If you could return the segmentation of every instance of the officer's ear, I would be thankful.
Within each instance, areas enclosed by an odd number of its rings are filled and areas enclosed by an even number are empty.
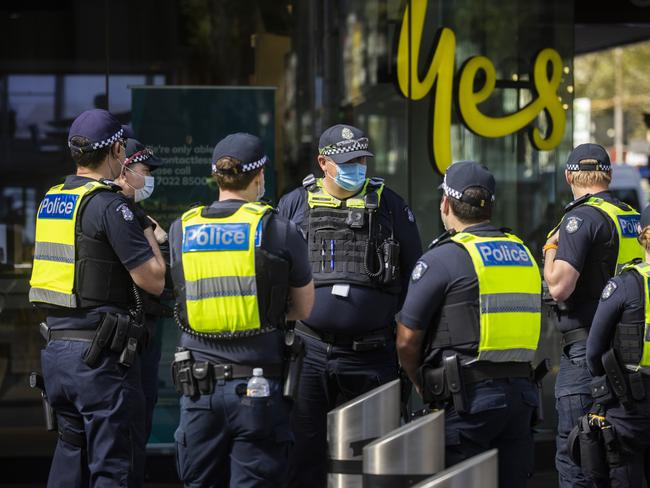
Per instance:
[[[326,168],[328,160],[327,156],[319,155],[317,159],[318,162],[321,169],[324,173],[326,172]]]
[[[450,209],[449,198],[445,195],[443,194],[441,201],[440,208],[441,214],[446,216],[450,214]]]
[[[567,170],[565,170],[565,179],[568,185],[571,186],[573,185],[572,181],[573,177],[571,176],[573,176],[571,172]]]
[[[119,153],[121,149],[121,143],[118,141],[112,144],[111,149],[111,156],[115,159],[120,159],[119,157]]]

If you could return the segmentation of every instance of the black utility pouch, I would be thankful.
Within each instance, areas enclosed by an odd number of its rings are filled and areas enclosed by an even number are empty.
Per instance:
[[[608,405],[612,404],[616,402],[616,398],[608,383],[607,378],[604,374],[603,376],[594,377],[591,382],[590,386],[591,392],[592,397],[595,403],[602,405]]]
[[[118,314],[116,315],[117,321],[113,337],[110,346],[110,350],[116,353],[121,353],[125,347],[127,340],[129,328],[130,318],[128,315]]]
[[[195,396],[198,391],[196,381],[194,378],[192,370],[192,359],[191,352],[183,348],[177,348],[177,352],[175,354],[175,359],[172,365],[172,376],[174,384],[178,393],[191,397]]]
[[[448,398],[449,394],[445,380],[444,369],[443,367],[438,368],[424,367],[418,371],[421,378],[423,400],[425,404],[436,403],[439,407]]]
[[[445,357],[443,361],[447,385],[453,401],[455,410],[460,414],[465,414],[468,410],[468,403],[464,386],[462,372],[462,368],[459,357],[454,354],[453,356]]]
[[[646,397],[646,393],[642,373],[637,371],[628,374],[628,379],[632,398],[637,401],[643,401]]]
[[[615,468],[622,465],[621,452],[617,437],[612,425],[606,425],[601,430],[606,459],[610,468]]]
[[[109,344],[113,335],[113,332],[117,323],[117,316],[114,314],[106,313],[103,318],[88,349],[86,350],[82,359],[87,366],[91,368],[97,367],[102,354]]]
[[[206,361],[199,362],[195,362],[192,367],[192,373],[197,384],[199,391],[203,395],[212,393],[214,389],[214,376],[212,364]]]
[[[126,344],[121,353],[119,359],[119,364],[130,368],[135,361],[137,356],[138,342],[134,337],[129,337]]]
[[[601,435],[601,429],[589,426],[589,416],[586,415],[580,418],[580,429],[579,438],[581,465],[583,473],[587,476],[596,479],[604,479],[609,476],[609,468],[606,461],[606,455]]]

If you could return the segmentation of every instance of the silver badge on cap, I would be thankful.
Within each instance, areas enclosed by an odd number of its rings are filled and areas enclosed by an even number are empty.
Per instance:
[[[342,129],[341,135],[343,139],[349,140],[353,138],[354,136],[352,130],[347,127],[346,127]]]
[[[424,262],[422,261],[418,261],[415,266],[412,272],[411,279],[415,282],[419,280],[424,274],[427,270],[428,269],[428,265]]]
[[[616,291],[617,287],[616,283],[612,281],[609,281],[606,285],[602,292],[601,297],[602,300],[606,300]]]
[[[580,227],[581,226],[583,221],[581,218],[575,217],[571,217],[567,220],[565,228],[568,233],[571,234],[575,233]]]

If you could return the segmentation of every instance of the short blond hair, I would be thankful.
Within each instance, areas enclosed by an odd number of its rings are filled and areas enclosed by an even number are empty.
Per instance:
[[[571,184],[580,188],[596,186],[609,186],[612,178],[611,171],[571,171]],[[584,160],[583,162],[589,162],[589,160]]]

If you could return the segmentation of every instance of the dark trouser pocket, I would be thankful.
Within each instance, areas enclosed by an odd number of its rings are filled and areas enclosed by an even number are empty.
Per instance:
[[[174,434],[174,438],[176,445],[176,467],[177,473],[179,480],[184,481],[185,476],[184,476],[186,467],[185,464],[186,446],[186,442],[185,433],[180,427],[176,429]]]
[[[272,413],[272,409],[274,405],[274,399],[270,397],[253,397],[243,396],[240,401],[240,408],[237,414],[239,427],[243,436],[250,439],[267,439],[274,435],[274,425]]]

